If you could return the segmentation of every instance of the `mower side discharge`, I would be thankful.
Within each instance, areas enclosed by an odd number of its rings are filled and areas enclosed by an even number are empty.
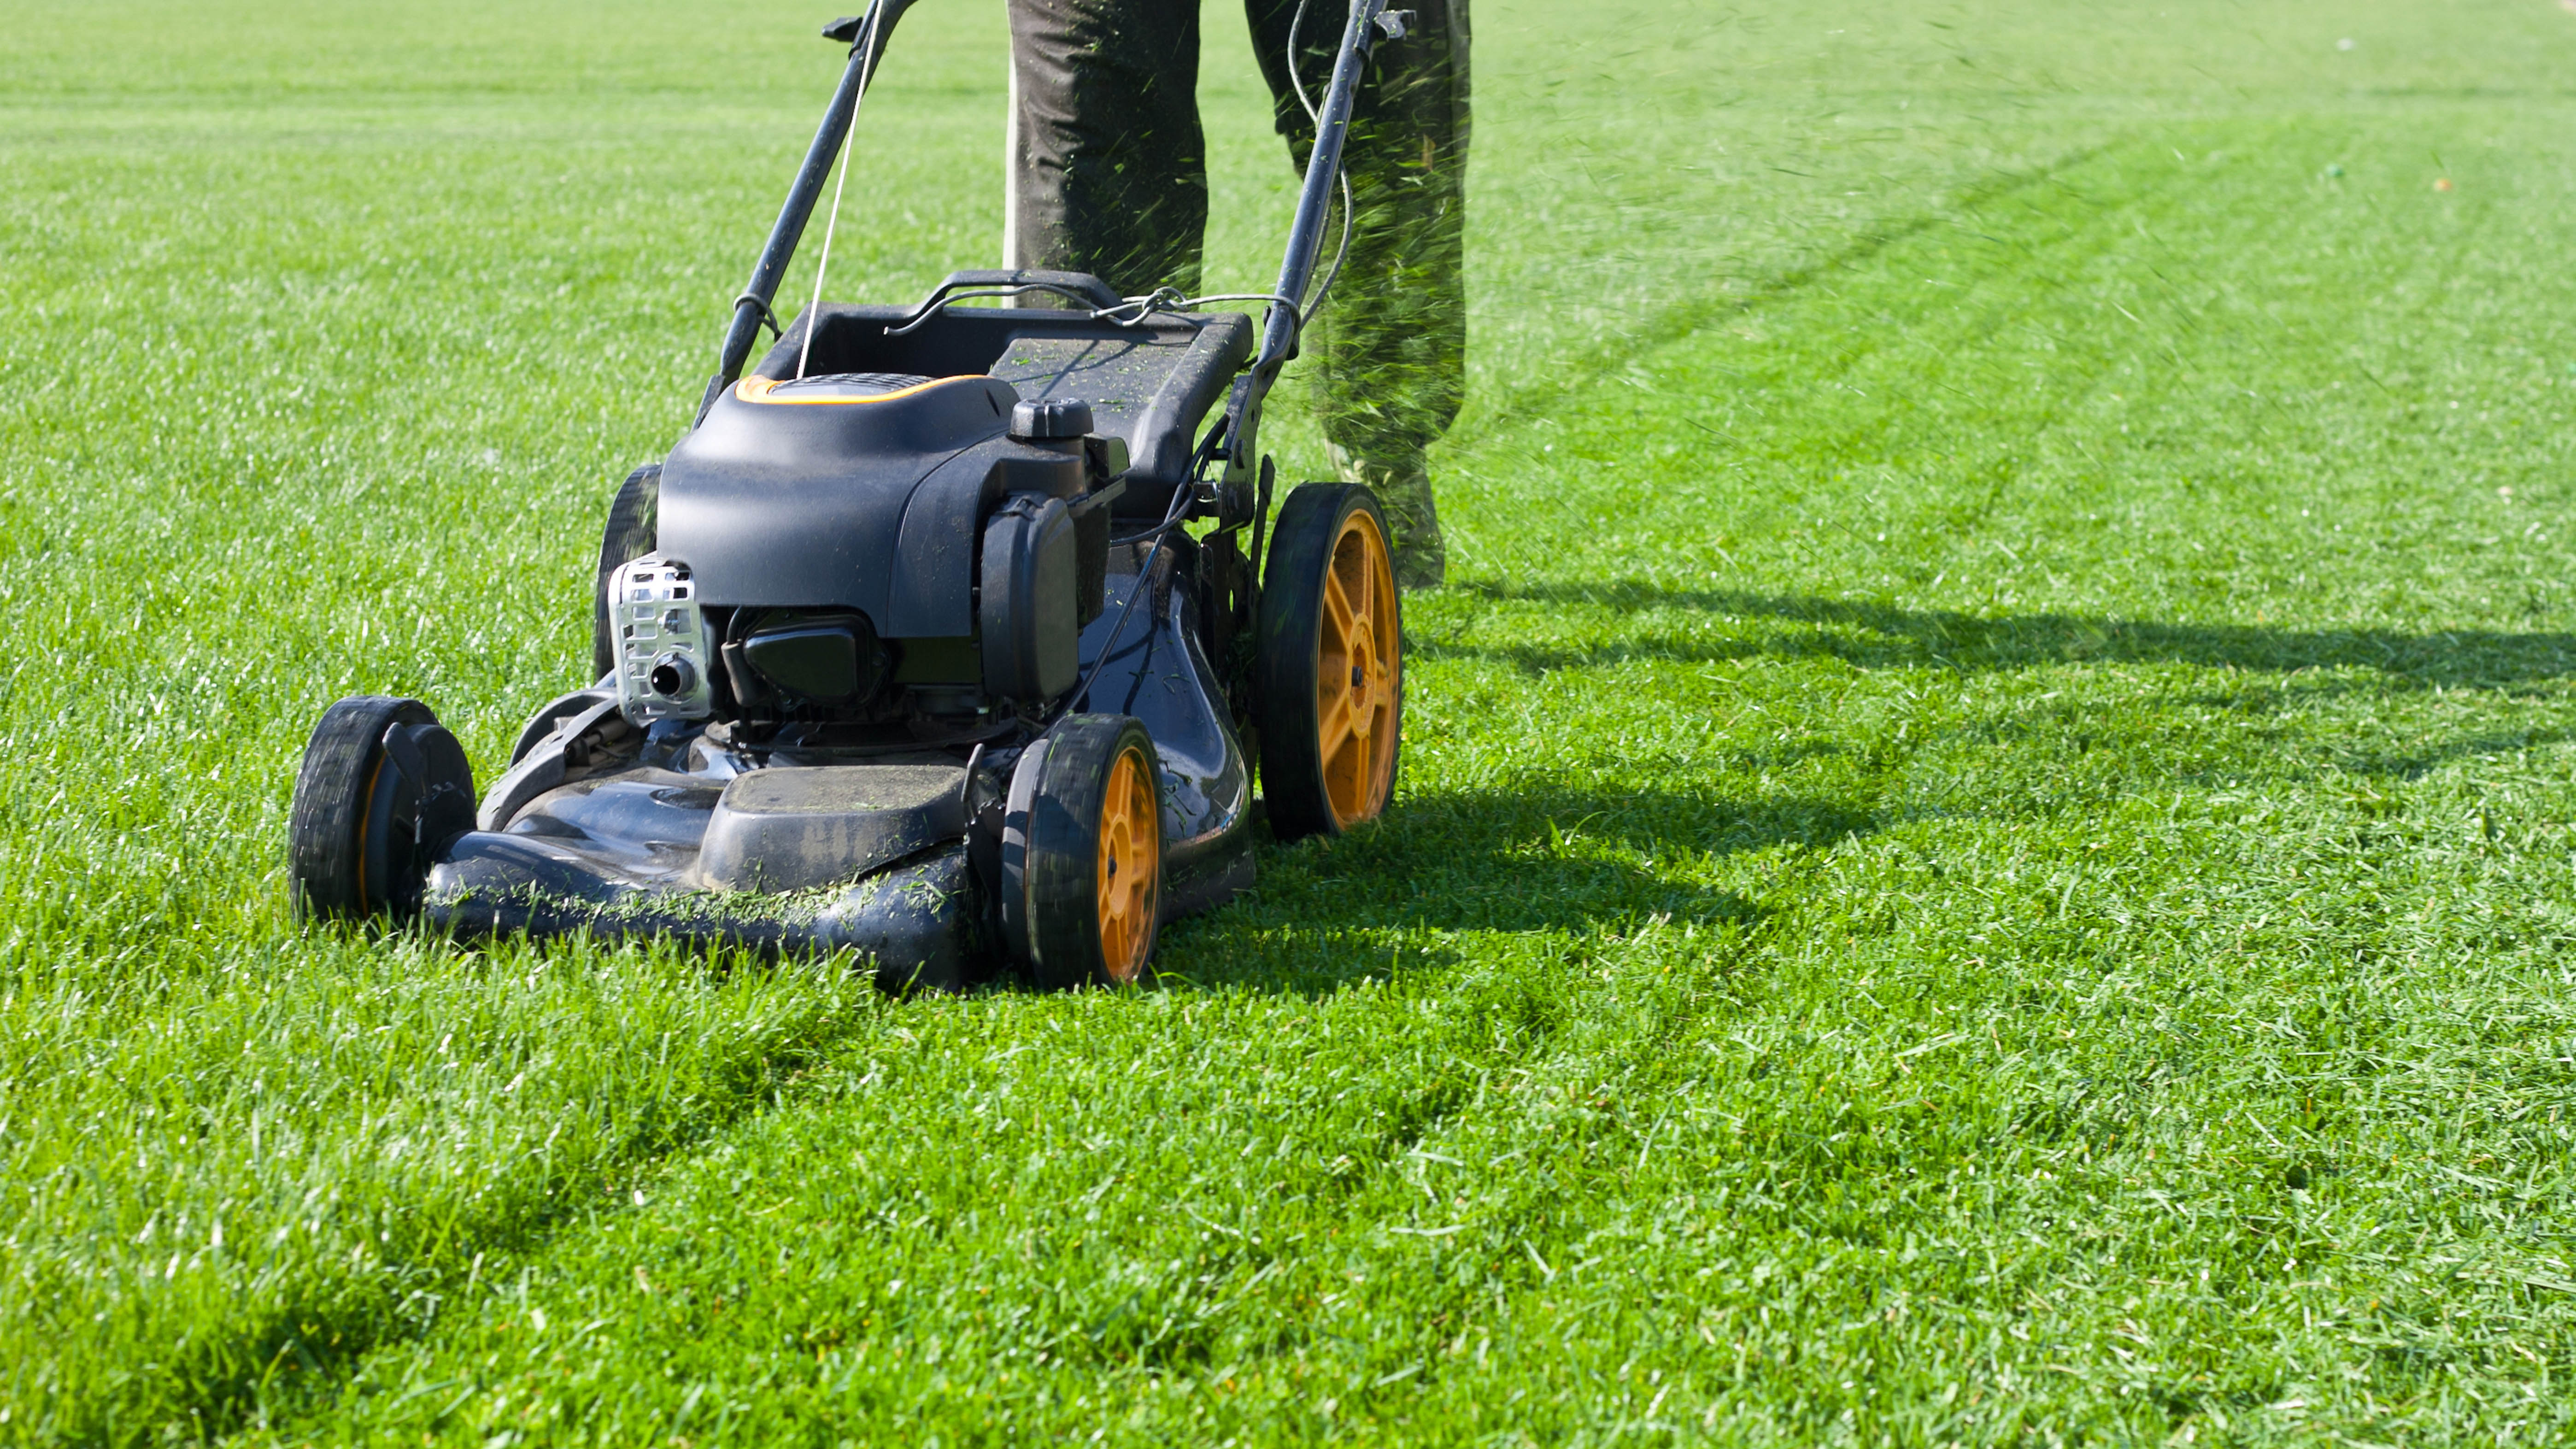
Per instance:
[[[877,0],[877,10],[826,31],[851,45],[850,66],[743,297],[695,422],[664,460],[631,473],[612,502],[598,560],[591,684],[548,703],[521,730],[508,767],[479,798],[464,750],[423,703],[376,695],[340,700],[317,723],[296,783],[289,875],[306,919],[413,918],[453,935],[651,937],[772,952],[859,952],[886,986],[968,987],[1012,966],[1042,987],[1131,983],[1144,977],[1162,923],[1221,903],[1251,882],[1254,755],[1277,837],[1333,834],[1379,816],[1393,790],[1401,727],[1401,620],[1378,502],[1353,484],[1303,484],[1271,516],[1272,468],[1255,443],[1262,401],[1296,346],[1360,66],[1370,46],[1403,30],[1378,23],[1384,0],[1354,0],[1269,318],[1200,310],[1170,294],[1123,299],[1097,277],[1054,271],[956,272],[915,308],[812,304],[749,369],[751,344],[902,0]]]

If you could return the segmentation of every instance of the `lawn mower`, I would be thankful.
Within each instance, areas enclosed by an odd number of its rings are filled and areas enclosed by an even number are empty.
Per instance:
[[[303,755],[290,819],[292,901],[304,920],[418,919],[452,934],[655,936],[776,952],[858,951],[888,986],[968,987],[1012,967],[1041,987],[1134,983],[1146,973],[1161,923],[1221,903],[1253,880],[1256,814],[1280,840],[1337,833],[1381,814],[1396,778],[1402,707],[1400,612],[1379,502],[1362,486],[1311,482],[1289,491],[1271,522],[1274,469],[1256,444],[1263,408],[1313,309],[1356,86],[1375,45],[1404,36],[1406,15],[1352,0],[1275,290],[1259,297],[1124,296],[1086,273],[960,270],[912,306],[847,305],[816,300],[782,328],[771,305],[907,0],[877,0],[823,33],[850,48],[847,66],[743,293],[692,425],[663,461],[627,476],[609,509],[596,575],[590,684],[544,705],[520,731],[506,770],[479,797],[465,751],[421,701],[361,695],[330,706]],[[1263,321],[1206,305],[1266,301]],[[777,344],[744,372],[764,326]]]

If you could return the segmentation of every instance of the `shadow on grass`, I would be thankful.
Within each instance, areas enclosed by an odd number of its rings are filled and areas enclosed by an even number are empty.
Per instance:
[[[2562,744],[2570,737],[2566,731],[2545,730],[2525,732],[2477,734],[2401,752],[2346,755],[2338,764],[2346,773],[2413,782],[2457,762]]]
[[[2055,613],[1993,617],[1943,610],[1915,610],[1807,596],[1673,587],[1635,579],[1587,584],[1465,584],[1465,593],[1500,602],[1529,602],[1635,610],[1678,609],[1756,620],[1783,620],[1817,627],[1817,633],[1736,640],[1650,638],[1607,642],[1597,647],[1408,641],[1408,650],[1422,658],[1495,659],[1532,672],[1620,663],[1635,659],[1698,663],[1766,656],[1832,656],[1863,669],[1914,667],[1998,671],[2067,662],[2180,663],[2268,672],[2361,668],[2413,685],[2495,687],[2533,684],[2576,675],[2576,634],[2472,629],[2415,633],[2371,628],[2300,630],[2256,626],[2164,624]]]
[[[1649,923],[1744,930],[1764,919],[1765,909],[1736,893],[1700,884],[1713,858],[1783,846],[1822,848],[1882,829],[1881,817],[1847,802],[1800,796],[1744,801],[1664,791],[1627,793],[1540,787],[1400,796],[1383,820],[1339,838],[1263,848],[1258,887],[1238,903],[1173,932],[1159,953],[1168,976],[1191,983],[1316,994],[1458,959],[1445,933],[1588,934]]]

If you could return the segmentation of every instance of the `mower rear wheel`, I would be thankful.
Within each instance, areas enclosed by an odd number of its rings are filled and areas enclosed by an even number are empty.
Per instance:
[[[294,911],[302,920],[357,919],[385,914],[415,914],[435,852],[474,825],[475,786],[464,750],[427,707],[416,700],[361,695],[341,700],[326,710],[311,736],[300,768],[290,816],[290,886]]]
[[[1279,515],[1260,594],[1257,662],[1260,771],[1271,828],[1282,841],[1337,833],[1381,815],[1393,791],[1400,747],[1402,680],[1400,599],[1392,573],[1384,515],[1374,493],[1358,484],[1303,484],[1289,495]]]
[[[1036,984],[1050,990],[1092,985],[1132,985],[1144,980],[1155,941],[1160,905],[1162,842],[1158,754],[1142,723],[1124,715],[1073,715],[1058,724],[1043,745],[1043,755],[1029,761],[1035,776],[1024,791],[1015,779],[1013,794],[1025,798],[1020,851],[1005,850],[1005,890],[1018,895],[1023,963]]]
[[[625,564],[655,551],[658,546],[658,500],[661,465],[655,462],[637,467],[620,485],[604,528],[594,587],[594,646],[593,679],[603,679],[615,671],[618,660],[617,640],[612,629],[608,589],[613,572]]]

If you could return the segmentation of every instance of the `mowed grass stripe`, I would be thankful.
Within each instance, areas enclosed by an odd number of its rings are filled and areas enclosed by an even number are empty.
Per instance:
[[[1746,314],[1748,332],[1684,341],[1468,462],[1488,494],[1467,539],[1515,563],[1419,608],[1413,788],[1381,830],[1267,860],[1262,899],[1170,938],[1175,985],[1140,1001],[928,1003],[619,1207],[583,1223],[422,1343],[387,1349],[276,1437],[798,1437],[1117,1438],[1602,1436],[1656,1426],[1749,1439],[2271,1436],[2322,1423],[2389,1438],[2472,1437],[2496,1410],[2555,1423],[2543,1374],[2567,1355],[2564,1041],[2569,779],[2566,615],[2495,590],[2565,563],[2547,528],[2465,562],[2438,540],[2503,500],[2400,429],[2424,400],[2337,386],[2347,363],[2300,340],[2344,328],[2422,328],[2423,231],[2439,228],[2462,270],[2507,264],[2521,229],[2457,225],[2437,198],[2383,184],[2349,206],[2409,206],[2344,263],[2381,285],[2212,321],[2350,244],[2350,209],[2260,222],[2259,198],[2310,182],[2310,158],[2396,144],[2363,128],[2278,125],[2258,162],[2215,171],[2192,131],[2140,139]],[[1705,412],[1683,386],[1724,347],[1742,470],[1652,462],[1635,444]],[[2301,588],[2337,524],[2374,542],[2360,559],[2444,562],[2427,604]],[[2119,295],[2142,224],[2195,286],[2155,312]],[[2482,374],[2463,409],[2565,406],[2561,381],[2523,366]],[[2556,439],[2509,428],[2487,464],[2546,492]],[[2187,487],[2221,492],[2209,519],[2157,503]],[[2148,323],[2088,327],[2106,293]],[[2446,325],[2395,362],[2467,344]],[[2220,546],[2257,573],[2201,565]]]

